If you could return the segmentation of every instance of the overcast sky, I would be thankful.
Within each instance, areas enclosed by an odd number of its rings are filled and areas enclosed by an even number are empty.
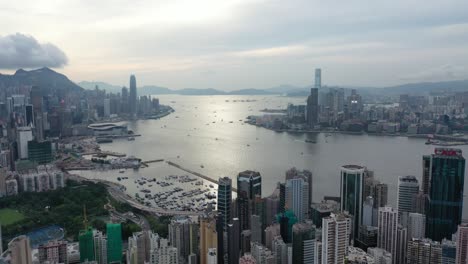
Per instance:
[[[0,72],[9,72],[17,68],[53,67],[75,81],[97,80],[119,85],[128,85],[129,74],[136,74],[138,85],[152,84],[174,88],[215,88],[229,90],[247,88],[266,88],[283,84],[305,86],[313,83],[314,68],[321,67],[324,85],[385,86],[411,82],[462,79],[468,79],[468,0],[400,0],[386,1],[364,0],[349,1],[335,0],[320,1],[306,0],[191,0],[185,1],[167,0],[78,0],[56,1],[18,0],[12,1],[0,0]]]

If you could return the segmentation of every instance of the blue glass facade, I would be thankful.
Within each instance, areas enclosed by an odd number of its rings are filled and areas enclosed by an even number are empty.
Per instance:
[[[428,163],[430,172],[429,179],[429,191],[427,203],[426,222],[426,237],[436,241],[440,241],[444,238],[450,239],[453,233],[457,232],[457,225],[461,223],[463,203],[463,193],[465,169],[465,160],[461,155],[461,151],[457,150],[445,150],[445,152],[441,152],[441,149],[436,149],[436,154],[430,155],[430,162],[423,162],[425,167]],[[422,160],[427,160],[427,156]]]

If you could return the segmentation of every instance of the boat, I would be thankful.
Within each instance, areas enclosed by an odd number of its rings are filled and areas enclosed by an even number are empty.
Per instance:
[[[431,140],[432,139],[428,139],[425,143],[427,145],[429,145],[433,143]]]
[[[247,143],[247,147],[250,147],[249,143],[248,145]]]
[[[214,188],[214,187],[211,183],[209,186],[210,188]]]
[[[317,143],[315,142],[317,141],[313,140],[306,139],[305,142],[308,143]]]
[[[119,177],[116,179],[119,181],[121,181],[121,178]]]
[[[133,141],[136,139],[133,137],[128,137],[127,140],[129,141]]]
[[[124,173],[125,171],[126,170],[123,169],[119,170],[119,173]]]
[[[204,168],[204,165],[200,165],[201,168]]]

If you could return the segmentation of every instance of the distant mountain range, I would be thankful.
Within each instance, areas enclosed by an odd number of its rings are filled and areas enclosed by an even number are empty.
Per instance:
[[[0,88],[17,87],[17,86],[28,85],[39,86],[45,94],[52,93],[57,93],[64,94],[71,91],[82,91],[83,88],[71,81],[64,75],[56,72],[48,68],[44,67],[39,69],[28,71],[21,69],[17,70],[13,75],[8,75],[0,74]]]
[[[95,89],[96,86],[109,92],[116,93],[121,92],[121,86],[114,85],[103,82],[93,81],[83,81],[76,84],[70,80],[64,75],[45,67],[39,69],[27,71],[22,69],[17,70],[13,75],[8,75],[0,74],[0,88],[4,89],[10,87],[14,87],[24,85],[33,85],[41,87],[45,93],[63,93],[73,91],[79,92],[83,89]],[[233,91],[223,91],[211,88],[202,89],[188,88],[178,90],[151,85],[137,87],[139,95],[158,94],[200,95],[276,95],[299,96],[307,96],[310,92],[310,87],[301,87],[284,84],[279,86],[266,89],[244,89]],[[381,88],[363,87],[343,87],[347,90],[352,89],[357,89],[363,94],[397,95],[405,93],[412,94],[442,93],[451,92],[468,91],[468,80],[457,80],[453,81],[427,82],[406,84],[395,86]],[[323,87],[324,90],[333,87]]]
[[[265,89],[244,89],[227,92],[211,88],[203,89],[188,88],[177,90],[156,86],[146,86],[138,87],[139,94],[168,94],[191,95],[274,95],[301,96],[306,96],[310,94],[310,87],[301,87],[283,84],[279,86]],[[384,87],[338,87],[324,86],[323,89],[334,88],[343,88],[347,90],[355,89],[365,94],[369,94],[378,93],[382,95],[394,95],[407,93],[410,94],[419,94],[453,92],[468,91],[468,80],[456,80],[454,81],[428,82],[404,84],[396,86]],[[121,92],[121,87],[102,82],[85,82],[77,83],[85,89],[94,89],[97,84],[101,90],[102,89],[112,92]]]

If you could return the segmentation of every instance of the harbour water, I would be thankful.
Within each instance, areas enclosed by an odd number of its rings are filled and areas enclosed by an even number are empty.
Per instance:
[[[285,171],[292,167],[311,170],[313,174],[313,184],[312,193],[314,202],[319,202],[324,195],[339,196],[340,166],[347,164],[357,164],[365,166],[374,171],[377,179],[389,185],[389,204],[396,206],[398,176],[414,175],[421,180],[422,168],[422,155],[433,153],[434,146],[425,144],[425,139],[390,136],[335,134],[327,135],[323,134],[279,133],[243,123],[248,115],[259,115],[261,109],[285,109],[288,103],[305,104],[305,97],[255,96],[189,96],[167,95],[159,96],[160,102],[174,108],[175,113],[158,120],[145,120],[128,122],[129,129],[142,136],[132,141],[117,139],[112,143],[100,145],[103,150],[126,153],[146,160],[163,159],[177,163],[184,167],[216,179],[225,176],[232,177],[234,187],[237,173],[244,170],[256,170],[262,174],[262,196],[268,196],[279,181],[284,181]],[[100,178],[117,182],[117,177],[127,176],[129,179],[120,183],[127,185],[129,193],[134,194],[137,190],[134,180],[140,177],[162,178],[168,175],[186,175],[187,173],[160,161],[138,171],[128,170],[124,173],[117,171],[82,171],[81,175],[92,178]],[[459,146],[465,157],[468,157],[468,146]],[[306,140],[316,141],[316,143],[307,143]],[[204,181],[204,186],[211,183]],[[191,185],[186,188],[197,188]]]

